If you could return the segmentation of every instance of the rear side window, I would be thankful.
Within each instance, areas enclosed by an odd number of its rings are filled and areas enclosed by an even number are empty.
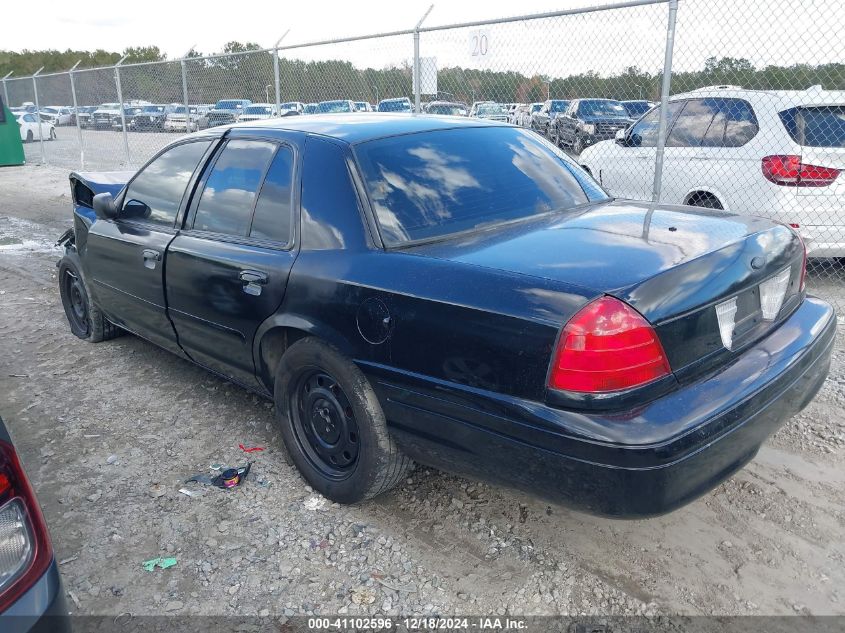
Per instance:
[[[282,146],[278,150],[261,187],[249,235],[253,237],[271,240],[285,245],[289,244],[291,235],[292,197],[292,189],[293,153],[289,147]]]
[[[845,106],[809,106],[789,109],[780,113],[780,118],[793,140],[803,146],[812,147],[828,147],[841,148],[845,147]]]
[[[255,199],[263,177],[276,148],[274,143],[262,141],[237,139],[229,141],[216,161],[206,182],[195,214],[193,229],[244,237],[248,235]]]
[[[146,166],[131,182],[124,197],[125,203],[120,215],[124,218],[141,220],[169,227],[174,225],[175,219],[187,186],[198,164],[212,141],[200,141],[181,144],[167,150]]]

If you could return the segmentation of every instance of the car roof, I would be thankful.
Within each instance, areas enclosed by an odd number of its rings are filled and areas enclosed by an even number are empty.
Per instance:
[[[719,97],[738,98],[756,102],[768,102],[779,108],[782,107],[786,108],[798,105],[838,105],[845,104],[845,91],[839,90],[825,90],[819,86],[813,86],[805,90],[782,90],[748,89],[737,86],[722,85],[703,87],[688,92],[672,95],[670,100],[676,100],[696,98],[715,98]]]
[[[357,143],[375,139],[413,133],[457,128],[507,126],[507,124],[487,120],[467,119],[441,115],[429,115],[406,113],[350,113],[348,114],[321,114],[298,117],[289,117],[242,123],[227,126],[222,129],[251,129],[289,131],[296,131],[335,138],[350,143]]]

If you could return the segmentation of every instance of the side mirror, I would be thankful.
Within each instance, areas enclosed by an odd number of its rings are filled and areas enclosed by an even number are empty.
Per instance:
[[[626,141],[627,133],[627,129],[618,129],[615,135],[615,142],[620,145],[624,146],[628,143]]]
[[[117,217],[117,210],[112,193],[106,192],[97,194],[93,198],[93,208],[97,218],[105,220],[108,219],[113,219]]]

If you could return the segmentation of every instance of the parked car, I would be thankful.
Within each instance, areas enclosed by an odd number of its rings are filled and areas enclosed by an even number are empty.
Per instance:
[[[7,428],[0,417],[0,542],[3,556],[0,560],[0,629],[6,633],[70,633],[71,627],[64,590],[44,517],[31,485],[22,466]]]
[[[165,131],[194,131],[208,127],[207,122],[207,116],[212,106],[202,105],[188,105],[188,116],[186,117],[184,105],[177,105],[165,116],[164,127]]]
[[[515,122],[517,110],[524,104],[516,103],[508,103],[506,104],[502,104],[503,109],[507,110],[508,118],[508,122],[514,124]]]
[[[469,112],[471,117],[495,121],[508,122],[508,114],[502,107],[500,104],[493,102],[488,102],[486,103],[480,103],[475,106],[473,111]]]
[[[59,288],[72,333],[86,341],[101,341],[127,330],[274,400],[279,426],[291,459],[312,487],[333,501],[349,504],[376,496],[403,481],[411,461],[513,485],[593,514],[637,518],[671,511],[710,490],[753,458],[762,442],[812,399],[827,376],[837,321],[830,305],[805,295],[805,250],[790,227],[761,218],[611,199],[574,161],[529,130],[490,121],[451,117],[344,117],[315,115],[269,121],[258,128],[209,129],[172,142],[123,185],[111,174],[71,174],[75,224],[58,269]]]
[[[71,109],[67,107],[57,106],[47,106],[40,109],[39,113],[42,119],[56,126],[69,125],[73,124],[73,114]]]
[[[222,99],[217,102],[207,115],[208,123],[209,127],[234,123],[239,120],[245,108],[252,103],[249,99]]]
[[[91,120],[92,114],[100,107],[96,106],[79,106],[74,116],[78,119],[80,127],[87,128],[92,126]]]
[[[384,99],[380,101],[377,107],[378,112],[413,112],[413,106],[409,98],[403,97],[400,98],[394,98]]]
[[[238,120],[240,122],[261,120],[279,117],[279,112],[275,104],[267,103],[253,103],[243,109],[243,113]]]
[[[305,105],[300,102],[287,102],[280,104],[280,115],[284,116],[289,113],[294,112],[298,114],[304,114]]]
[[[625,109],[629,118],[633,120],[637,119],[654,107],[657,104],[644,100],[629,100],[620,102]]]
[[[166,122],[168,115],[172,114],[178,106],[174,104],[168,105],[157,105],[154,104],[136,108],[127,109],[133,113],[127,116],[127,128],[136,131],[164,131]],[[183,110],[185,106],[181,106]]]
[[[682,203],[768,217],[798,228],[813,257],[845,257],[845,216],[842,205],[845,193],[845,113],[845,91],[827,91],[817,87],[802,91],[761,91],[730,87],[710,87],[671,97],[668,109],[668,135],[665,149],[661,199],[669,203]],[[585,151],[580,160],[616,196],[639,199],[652,189],[659,109],[654,109],[635,123],[627,133],[620,133],[615,141],[607,141]]]
[[[572,101],[564,112],[556,117],[551,124],[550,134],[552,142],[561,147],[568,149],[577,156],[587,147],[604,140],[614,138],[617,132],[627,128],[634,122],[620,102],[608,99],[578,99]]]
[[[334,100],[330,101],[323,101],[318,104],[317,113],[325,114],[344,113],[352,113],[356,111],[354,103],[350,100]]]
[[[122,131],[125,122],[127,132],[128,131],[132,130],[134,117],[142,112],[146,106],[134,105],[128,105],[123,107],[123,118],[121,119],[119,108],[117,111],[117,115],[111,118],[111,129],[117,131]]]
[[[99,106],[91,115],[89,119],[89,127],[96,129],[112,129],[115,118],[120,122],[121,103],[104,103]]]
[[[432,101],[427,104],[424,111],[429,114],[440,115],[463,116],[467,116],[468,112],[468,108],[466,103],[442,101]]]
[[[566,110],[570,102],[567,100],[554,99],[556,100],[548,100],[543,103],[540,108],[533,112],[531,116],[531,128],[540,134],[549,138],[551,130],[551,122],[560,114]]]
[[[373,107],[369,102],[365,101],[354,101],[355,107],[357,112],[373,112]]]
[[[14,115],[20,129],[20,136],[22,141],[28,143],[40,140],[39,135],[39,126],[43,140],[54,140],[56,137],[55,126],[51,123],[39,119],[36,114],[28,112],[15,112]]]
[[[304,105],[303,114],[316,114],[318,111],[319,103],[309,103]]]

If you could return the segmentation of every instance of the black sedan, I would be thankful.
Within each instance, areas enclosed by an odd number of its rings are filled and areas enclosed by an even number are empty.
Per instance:
[[[0,418],[0,631],[7,633],[69,633],[70,627],[66,602],[48,531],[39,505],[21,464],[5,424]]]
[[[769,220],[701,209],[611,199],[588,174],[553,145],[525,129],[472,118],[354,114],[253,122],[194,133],[168,146],[128,181],[104,174],[71,174],[76,220],[58,269],[61,295],[73,334],[94,343],[130,331],[274,401],[281,431],[293,461],[311,485],[332,500],[349,503],[373,497],[399,483],[413,461],[522,488],[585,511],[617,517],[640,517],[668,512],[707,492],[754,457],[762,442],[815,395],[828,371],[836,321],[829,305],[804,293],[806,251],[795,231]]]

